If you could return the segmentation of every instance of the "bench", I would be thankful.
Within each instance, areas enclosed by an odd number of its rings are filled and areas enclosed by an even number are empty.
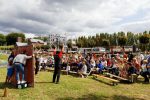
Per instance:
[[[116,78],[120,80],[127,81],[128,81],[128,79],[114,75],[110,73],[106,73],[106,75],[112,78]]]
[[[61,70],[61,73],[65,75],[68,75],[68,71],[66,70]]]
[[[132,79],[130,79],[132,83],[136,82],[137,80],[138,75],[136,74],[131,74],[130,78]]]
[[[112,83],[113,86],[118,85],[119,81],[114,79],[109,78],[101,75],[93,74],[93,78],[100,78],[108,80]]]
[[[73,71],[69,71],[68,73],[69,75],[78,76],[79,74],[77,72]]]

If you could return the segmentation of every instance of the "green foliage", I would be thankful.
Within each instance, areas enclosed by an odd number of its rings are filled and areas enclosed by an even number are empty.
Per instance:
[[[0,35],[0,45],[4,45],[6,43],[6,39],[5,35],[1,34]]]
[[[103,39],[102,42],[102,46],[107,47],[111,46],[110,45],[110,44],[109,40],[105,39]]]
[[[120,46],[125,46],[127,41],[127,38],[125,36],[122,36],[118,37],[118,42]]]
[[[144,47],[140,45],[139,42],[142,44],[143,42],[143,45],[148,44],[150,45],[149,40],[150,30],[149,32],[147,31],[146,31],[142,33],[138,33],[136,34],[131,32],[127,32],[127,34],[123,32],[113,33],[114,34],[104,33],[98,33],[94,36],[90,36],[86,37],[84,36],[78,37],[78,39],[76,41],[76,45],[79,47],[95,47],[104,46],[108,44],[110,46],[129,46],[138,45],[136,46],[140,48],[138,49],[142,49]],[[143,37],[144,35],[144,39]],[[106,41],[107,39],[107,43]]]
[[[45,42],[49,41],[48,40],[48,37],[34,37],[34,39],[39,39],[44,41]]]
[[[47,50],[51,47],[48,45],[43,45],[42,44],[41,49]]]
[[[139,39],[140,43],[143,44],[148,44],[149,42],[149,36],[150,35],[146,34],[139,37]]]
[[[72,48],[72,40],[70,38],[67,42],[67,44],[68,48]]]
[[[17,42],[17,38],[20,37],[22,38],[22,42],[26,41],[25,40],[25,35],[22,33],[9,33],[6,37],[7,44],[9,45],[13,45]]]
[[[142,51],[144,51],[150,48],[147,48],[147,46],[149,42],[149,34],[147,34],[145,33],[147,32],[143,33],[143,35],[139,36],[139,40],[141,44],[140,46]]]
[[[33,48],[40,50],[38,49],[41,49],[41,46],[37,46]]]
[[[0,46],[0,50],[10,50],[14,48],[14,46],[12,45],[8,46]]]
[[[7,61],[8,57],[8,55],[0,54],[0,60],[4,60]]]
[[[126,36],[125,35],[125,33],[123,32],[118,32],[118,37]]]
[[[127,32],[127,44],[130,46],[138,43],[137,42],[136,39],[137,41],[136,35],[135,35],[131,32]]]

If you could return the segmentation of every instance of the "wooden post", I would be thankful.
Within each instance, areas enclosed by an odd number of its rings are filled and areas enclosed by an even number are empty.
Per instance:
[[[3,97],[7,97],[8,96],[7,89],[8,88],[4,88],[4,92]]]

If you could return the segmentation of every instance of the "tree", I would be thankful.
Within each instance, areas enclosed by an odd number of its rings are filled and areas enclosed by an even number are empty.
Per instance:
[[[34,39],[39,39],[44,41],[45,42],[49,41],[48,40],[48,37],[34,37]]]
[[[118,38],[118,42],[121,47],[122,45],[123,51],[124,53],[124,46],[126,45],[127,39],[125,36],[121,36],[119,37]]]
[[[94,37],[88,37],[87,41],[88,45],[88,47],[94,47],[96,44],[94,40]]]
[[[121,46],[125,46],[127,41],[127,38],[125,36],[122,36],[118,37],[118,44]]]
[[[127,43],[126,44],[130,46],[136,44],[136,38],[132,32],[127,32]]]
[[[46,51],[51,47],[48,45],[43,45],[40,47]]]
[[[106,47],[107,51],[109,48],[110,44],[109,40],[105,39],[103,39],[102,42],[102,46]]]
[[[142,51],[144,51],[146,50],[146,46],[149,42],[149,35],[148,34],[144,34],[144,35],[139,36],[139,41],[142,45],[142,49],[141,47]]]
[[[6,43],[6,39],[5,35],[1,34],[0,35],[0,45],[4,45]]]
[[[72,48],[72,40],[70,38],[67,42],[67,45],[69,49]]]
[[[26,41],[25,40],[25,35],[22,33],[9,33],[6,37],[6,41],[8,45],[13,45],[17,42],[17,38],[20,37],[22,38],[22,42]]]
[[[125,36],[125,33],[123,32],[118,32],[118,36],[120,37]]]

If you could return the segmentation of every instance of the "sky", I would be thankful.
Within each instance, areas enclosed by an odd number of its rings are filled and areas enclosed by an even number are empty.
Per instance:
[[[72,38],[84,35],[88,36],[89,35],[94,35],[94,34],[103,32],[112,33],[122,31],[126,32],[129,31],[136,33],[142,32],[146,30],[149,31],[150,29],[150,0],[0,0],[0,33],[19,32],[27,33],[28,37],[36,35],[54,34],[59,33],[57,34],[62,34],[68,37]]]

